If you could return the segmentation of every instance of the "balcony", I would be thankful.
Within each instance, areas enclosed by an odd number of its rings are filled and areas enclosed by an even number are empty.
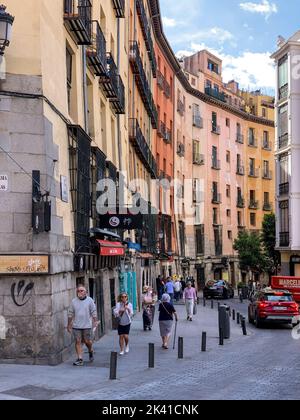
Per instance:
[[[220,160],[216,159],[217,158],[212,158],[212,169],[219,170],[221,169],[221,164]]]
[[[157,83],[159,87],[164,93],[167,98],[170,98],[171,96],[171,87],[167,81],[162,73],[158,70],[157,71]]]
[[[267,180],[271,180],[273,179],[273,175],[272,171],[268,170],[269,171],[264,171],[263,174],[263,179]]]
[[[136,6],[137,14],[139,18],[141,29],[143,34],[144,40],[146,40],[148,35],[148,27],[149,29],[148,21],[145,9],[143,0],[136,0]]]
[[[290,243],[290,233],[288,232],[281,232],[279,235],[280,243],[280,247],[289,247]]]
[[[115,14],[117,18],[124,18],[125,16],[125,0],[112,0],[114,9],[115,10]]]
[[[131,41],[130,46],[130,56],[129,58],[132,71],[135,76],[135,80],[137,84],[138,89],[148,114],[151,120],[152,127],[157,129],[158,123],[158,117],[157,110],[155,106],[153,98],[144,69],[137,41]]]
[[[177,101],[177,112],[182,116],[184,115],[185,111],[185,105],[179,98]]]
[[[263,150],[270,151],[272,151],[272,144],[269,140],[263,139],[262,146]]]
[[[236,135],[236,142],[240,144],[244,144],[244,136],[245,135],[238,133]]]
[[[255,200],[250,200],[249,203],[249,209],[254,210],[258,210],[259,208],[259,202]]]
[[[166,124],[164,122],[160,121],[159,124],[157,132],[159,136],[160,137],[164,139],[166,138],[167,132]]]
[[[71,34],[74,39],[78,45],[90,45],[92,41],[92,5],[90,0],[64,0],[64,23],[67,29]]]
[[[177,145],[177,152],[178,156],[183,157],[185,156],[185,146],[184,144],[179,142]]]
[[[264,203],[263,207],[263,211],[267,211],[269,212],[273,211],[273,207],[271,203]]]
[[[88,64],[96,76],[100,76],[106,74],[107,68],[106,45],[106,41],[100,26],[97,21],[93,21],[92,26],[93,31],[92,32],[92,44],[87,49],[87,58]]]
[[[245,208],[245,201],[243,197],[238,197],[237,200],[237,208],[241,208],[241,209]]]
[[[205,93],[210,96],[222,102],[226,103],[226,97],[224,92],[220,92],[217,90],[210,87],[206,87],[205,89]]]
[[[147,34],[147,36],[145,42],[147,49],[148,55],[150,62],[151,67],[154,79],[155,78],[157,77],[157,63],[154,49],[152,37],[150,28],[149,27]]]
[[[157,165],[149,146],[146,141],[138,123],[137,119],[129,119],[130,126],[130,130],[129,135],[130,141],[136,151],[142,162],[150,174],[152,179],[157,179],[158,170],[157,169]]]
[[[220,126],[213,124],[212,127],[212,133],[218,135],[222,134],[221,133],[221,129]]]
[[[216,192],[213,192],[212,203],[215,204],[221,204],[222,202],[221,194]]]
[[[251,147],[257,148],[258,147],[258,143],[256,138],[255,137],[251,137],[251,135],[248,139],[248,146]]]
[[[165,143],[168,144],[172,144],[172,131],[168,129],[166,131],[166,137],[164,139]]]
[[[288,95],[289,85],[287,84],[283,86],[279,89],[279,99],[280,101],[288,98]]]
[[[193,164],[198,165],[200,166],[205,164],[205,156],[202,154],[195,152],[193,154]]]
[[[194,127],[202,129],[203,127],[203,118],[199,115],[193,115],[193,125]]]
[[[282,149],[287,147],[289,142],[289,138],[288,134],[284,134],[284,135],[279,137],[279,149]]]
[[[236,174],[242,176],[246,175],[245,174],[245,170],[244,166],[237,166],[237,169]]]
[[[259,178],[260,172],[260,170],[258,169],[250,168],[249,171],[249,177],[258,178]]]
[[[125,90],[124,85],[121,78],[118,73],[118,70],[111,53],[107,53],[107,61],[106,74],[100,76],[100,83],[102,86],[105,94],[112,104],[113,107],[116,114],[125,114]]]
[[[281,184],[279,186],[279,196],[289,195],[287,194],[289,194],[289,182]]]

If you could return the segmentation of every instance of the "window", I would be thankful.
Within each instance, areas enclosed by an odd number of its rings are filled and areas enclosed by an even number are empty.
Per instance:
[[[218,64],[217,64],[210,60],[208,60],[208,69],[211,71],[217,73],[215,74],[219,74],[219,68]]]
[[[255,142],[255,129],[253,128],[249,128],[249,144],[250,146],[254,146],[256,145]]]
[[[217,208],[213,208],[213,223],[214,225],[218,225],[218,210]]]
[[[228,118],[226,118],[226,127],[230,127],[230,119]]]
[[[268,192],[264,192],[264,205],[269,205],[270,203],[270,193]]]
[[[241,227],[242,225],[242,213],[243,212],[239,211],[237,213],[238,227]]]
[[[229,198],[231,197],[231,189],[230,185],[226,185],[226,197]]]
[[[255,160],[254,158],[250,158],[249,162],[250,174],[249,172],[250,176],[255,176]]]
[[[288,105],[286,105],[279,108],[279,117],[278,126],[279,136],[280,138],[288,134]]]
[[[288,56],[286,55],[280,60],[279,61],[278,65],[278,69],[279,75],[278,73],[279,83],[279,99],[283,99],[287,97],[288,93]]]
[[[266,118],[267,115],[266,108],[262,108],[262,117],[265,118]]]
[[[205,249],[204,244],[205,246],[204,235],[204,225],[200,225],[202,226],[196,227],[196,251],[197,255],[202,255],[205,253]]]
[[[254,227],[256,227],[256,214],[254,213],[250,213],[250,225]]]
[[[263,147],[264,149],[268,149],[270,148],[269,137],[269,133],[268,131],[264,131],[263,134]]]
[[[192,78],[191,83],[193,86],[196,86],[196,79],[194,78]]]
[[[72,81],[72,54],[68,48],[66,50],[66,56],[67,74],[67,84],[68,102],[68,108],[70,114],[71,106],[71,99]]]
[[[250,200],[251,202],[255,202],[255,190],[250,190]]]
[[[217,131],[217,114],[216,112],[212,112],[212,131],[215,132]]]
[[[270,176],[269,161],[264,161],[263,164],[263,175],[266,179],[267,178]]]
[[[232,240],[233,237],[232,232],[233,231],[228,231],[228,239],[231,240]]]
[[[280,233],[280,246],[289,246],[290,239],[289,236],[289,201],[281,201],[279,204],[279,213]]]
[[[227,151],[226,154],[226,162],[230,164],[231,160],[231,156],[230,151]]]
[[[212,85],[210,80],[206,80],[206,88],[211,88]]]
[[[227,218],[231,218],[231,210],[229,209],[228,208],[226,212]]]
[[[281,155],[279,161],[279,167],[280,165],[279,172],[280,184],[285,184],[289,182],[288,166],[289,160],[288,155]]]

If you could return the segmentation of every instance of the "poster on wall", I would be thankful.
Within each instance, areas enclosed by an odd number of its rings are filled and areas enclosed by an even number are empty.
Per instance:
[[[8,191],[8,176],[5,174],[0,174],[0,192],[4,192]]]
[[[68,183],[67,178],[66,176],[62,176],[60,177],[61,189],[61,200],[64,202],[68,203],[69,198],[68,197]]]
[[[5,275],[14,274],[49,274],[49,255],[0,255],[0,275],[7,274]]]

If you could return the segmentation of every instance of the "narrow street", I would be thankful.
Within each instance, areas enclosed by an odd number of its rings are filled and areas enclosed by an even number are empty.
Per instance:
[[[201,300],[196,318],[193,323],[188,323],[185,318],[185,309],[183,305],[176,306],[179,315],[178,336],[184,337],[184,360],[177,360],[177,350],[164,351],[161,347],[157,318],[152,332],[143,332],[140,313],[134,319],[131,336],[131,351],[129,355],[118,359],[118,381],[109,381],[109,360],[111,351],[118,351],[117,334],[113,332],[103,338],[96,346],[95,362],[91,365],[87,363],[82,369],[72,367],[73,358],[59,367],[39,366],[30,366],[0,365],[0,399],[37,399],[130,400],[179,400],[218,400],[273,399],[300,399],[300,369],[299,350],[300,342],[292,339],[291,328],[286,326],[270,327],[260,330],[248,325],[248,336],[244,338],[240,327],[231,320],[231,339],[226,341],[224,347],[219,346],[217,322],[217,304],[212,311],[209,304],[204,308]],[[148,346],[150,342],[155,343],[155,369],[148,369]],[[234,308],[245,315],[247,311],[247,302],[241,304],[235,299],[227,302]],[[200,353],[201,332],[206,330],[208,337],[207,353]]]

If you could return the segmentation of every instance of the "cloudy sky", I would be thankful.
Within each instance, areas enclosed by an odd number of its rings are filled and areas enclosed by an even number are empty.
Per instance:
[[[273,65],[270,54],[276,50],[276,43],[278,35],[288,38],[300,28],[300,0],[255,0],[251,1],[233,0],[160,0],[161,10],[165,32],[169,41],[177,55],[186,55],[207,48],[222,58],[224,65],[224,81],[234,78],[245,88],[262,88],[270,93],[274,87],[274,74]]]

